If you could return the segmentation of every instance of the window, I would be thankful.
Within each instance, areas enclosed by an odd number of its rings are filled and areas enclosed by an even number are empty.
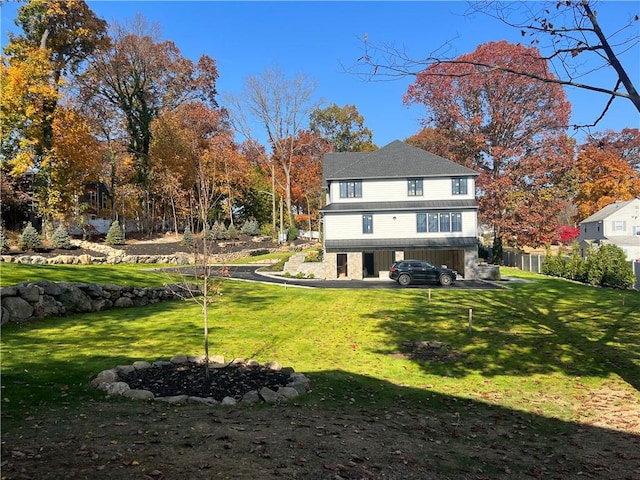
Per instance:
[[[461,232],[462,230],[462,218],[461,213],[457,212],[458,213],[451,213],[451,231],[454,232]]]
[[[452,194],[455,195],[466,195],[467,193],[467,178],[453,178],[452,181]]]
[[[429,213],[428,216],[428,231],[431,232],[437,232],[439,231],[438,226],[438,214],[436,213]]]
[[[95,209],[98,208],[98,192],[94,190],[88,190],[87,192],[88,202],[90,206],[90,207]]]
[[[439,214],[440,224],[440,231],[443,232],[449,232],[450,230],[450,214],[446,213],[441,213]]]
[[[103,191],[100,195],[100,209],[106,209],[107,207],[107,196]]]
[[[408,196],[423,196],[423,183],[422,179],[412,179],[408,180]]]
[[[620,233],[624,233],[626,230],[626,221],[620,220],[615,221],[615,219],[612,223],[613,232]]]
[[[418,213],[416,217],[417,219],[417,232],[420,233],[427,232],[427,214],[423,213]]]
[[[442,213],[416,213],[416,227],[418,233],[431,232],[462,232],[462,214],[459,212],[450,213],[444,212]]]
[[[340,198],[362,198],[362,181],[341,181],[340,184]]]
[[[362,216],[363,222],[363,234],[372,234],[373,232],[373,216],[370,214],[366,214]]]

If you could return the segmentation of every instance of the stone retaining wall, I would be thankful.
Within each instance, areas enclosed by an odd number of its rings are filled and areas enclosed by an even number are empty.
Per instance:
[[[23,322],[40,319],[49,316],[56,316],[104,310],[115,307],[123,307],[142,306],[172,299],[188,297],[199,293],[198,287],[194,285],[189,286],[176,284],[159,287],[139,287],[122,286],[111,284],[96,284],[61,282],[53,282],[46,280],[38,281],[0,288],[1,309],[0,324],[3,325],[10,322]]]

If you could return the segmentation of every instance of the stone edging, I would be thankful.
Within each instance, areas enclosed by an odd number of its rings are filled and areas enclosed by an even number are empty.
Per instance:
[[[310,380],[303,374],[297,373],[290,367],[284,367],[278,362],[266,362],[262,366],[255,360],[234,359],[230,364],[225,364],[224,357],[216,355],[209,358],[210,369],[223,368],[230,365],[257,368],[261,367],[276,371],[289,372],[289,381],[287,385],[279,388],[275,391],[265,386],[259,390],[253,390],[246,393],[240,398],[226,397],[220,402],[210,397],[205,398],[185,395],[166,397],[156,397],[151,391],[139,389],[131,389],[129,385],[123,381],[120,375],[126,375],[134,371],[147,369],[156,366],[178,365],[190,362],[200,364],[204,364],[204,356],[196,356],[176,355],[169,361],[159,361],[151,363],[144,361],[138,361],[130,365],[117,366],[111,369],[100,372],[90,383],[93,387],[105,392],[108,397],[121,397],[136,400],[164,402],[173,405],[181,405],[189,403],[197,403],[210,406],[223,405],[252,405],[260,403],[278,403],[292,399],[310,391]]]

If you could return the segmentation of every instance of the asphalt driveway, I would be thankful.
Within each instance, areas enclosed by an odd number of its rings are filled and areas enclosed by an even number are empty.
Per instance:
[[[402,287],[395,282],[387,279],[352,280],[348,279],[340,280],[308,279],[287,278],[275,272],[266,271],[264,266],[246,265],[232,265],[225,268],[229,271],[221,271],[219,266],[211,266],[211,274],[216,276],[223,275],[233,279],[266,283],[278,284],[290,286],[312,288],[332,288],[343,289],[347,288],[364,289],[450,289],[468,289],[473,290],[500,289],[504,287],[495,282],[480,280],[457,280],[453,286],[445,287],[435,284],[421,284]],[[168,271],[181,271],[188,274],[194,272],[194,266],[165,269]]]

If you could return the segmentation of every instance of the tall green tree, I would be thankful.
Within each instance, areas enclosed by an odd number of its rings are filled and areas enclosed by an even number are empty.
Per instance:
[[[372,142],[373,135],[370,129],[364,126],[364,118],[358,111],[355,105],[347,105],[340,107],[334,103],[325,108],[319,108],[311,112],[309,125],[311,132],[317,133],[333,146],[334,151],[339,152],[350,152],[369,151],[376,150],[377,146]]]

